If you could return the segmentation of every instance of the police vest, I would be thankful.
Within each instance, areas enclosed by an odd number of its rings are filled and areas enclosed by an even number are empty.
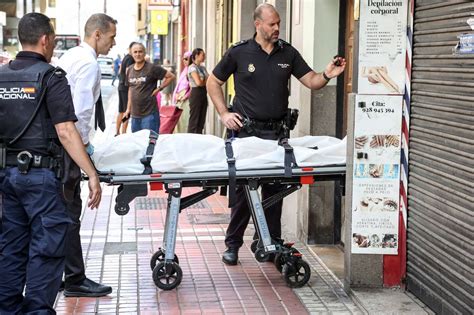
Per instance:
[[[17,70],[13,70],[7,65],[0,67],[0,141],[7,146],[7,150],[11,152],[23,150],[29,150],[45,154],[47,154],[51,139],[57,138],[57,134],[55,130],[45,106],[38,104],[40,98],[46,81],[50,76],[55,68],[44,62],[40,62],[23,69]],[[9,146],[8,144],[11,140],[18,136],[32,118],[37,106],[41,106],[38,112],[24,134],[19,140]]]

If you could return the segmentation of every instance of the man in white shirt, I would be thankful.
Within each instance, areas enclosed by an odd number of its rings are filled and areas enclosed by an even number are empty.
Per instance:
[[[90,125],[94,107],[100,96],[100,85],[101,73],[97,58],[99,54],[107,55],[111,47],[115,45],[116,27],[117,21],[105,14],[99,13],[91,16],[85,24],[85,35],[82,44],[69,50],[59,59],[58,66],[66,71],[68,82],[70,86],[76,115],[78,119],[76,125],[85,146],[89,154],[93,154],[93,147],[89,141]],[[77,182],[73,200],[67,202],[68,211],[73,223],[68,234],[68,250],[66,254],[65,279],[65,286],[64,295],[70,297],[98,297],[112,293],[112,288],[90,280],[85,275],[85,271],[80,236],[80,219],[82,208],[81,192],[79,182]]]

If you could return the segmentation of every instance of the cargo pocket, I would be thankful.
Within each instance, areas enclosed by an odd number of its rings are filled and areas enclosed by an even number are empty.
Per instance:
[[[56,258],[65,256],[65,251],[66,237],[71,220],[65,215],[50,215],[44,215],[41,217],[42,227],[42,239],[40,243],[39,253],[44,256]]]

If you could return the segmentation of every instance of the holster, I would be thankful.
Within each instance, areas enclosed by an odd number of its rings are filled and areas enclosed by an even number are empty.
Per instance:
[[[80,182],[82,176],[81,171],[79,167],[72,159],[63,147],[51,142],[49,148],[49,152],[60,161],[57,163],[57,167],[55,170],[56,176],[60,181],[62,185],[62,189],[63,195],[66,201],[72,201],[74,198],[74,194],[77,186]]]
[[[81,170],[77,164],[76,164],[65,150],[63,150],[62,169],[61,183],[63,187],[63,195],[66,201],[72,201],[74,198],[74,194],[77,186],[80,182],[82,174],[81,175]]]
[[[299,111],[298,109],[294,109],[288,108],[286,117],[285,122],[289,130],[293,130],[295,127],[296,126],[299,115]]]
[[[289,138],[290,136],[290,131],[294,129],[297,123],[297,122],[299,115],[299,111],[298,109],[294,109],[288,108],[287,113],[284,119],[283,130],[283,138]]]

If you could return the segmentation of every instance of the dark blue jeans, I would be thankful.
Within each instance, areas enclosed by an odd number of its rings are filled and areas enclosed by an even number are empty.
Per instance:
[[[156,111],[155,112],[141,118],[136,118],[132,117],[131,120],[131,128],[132,132],[136,132],[145,129],[147,129],[152,130],[159,134],[160,124],[160,118],[159,113],[160,112]]]
[[[38,314],[54,314],[53,306],[61,281],[62,274],[64,270],[66,236],[70,222],[61,192],[61,185],[59,181],[51,170],[40,168],[33,168],[26,174],[20,174],[17,167],[9,167],[0,171],[0,192],[3,196],[2,231],[0,235],[0,314],[12,314],[34,312]],[[26,292],[23,297],[23,288]]]

